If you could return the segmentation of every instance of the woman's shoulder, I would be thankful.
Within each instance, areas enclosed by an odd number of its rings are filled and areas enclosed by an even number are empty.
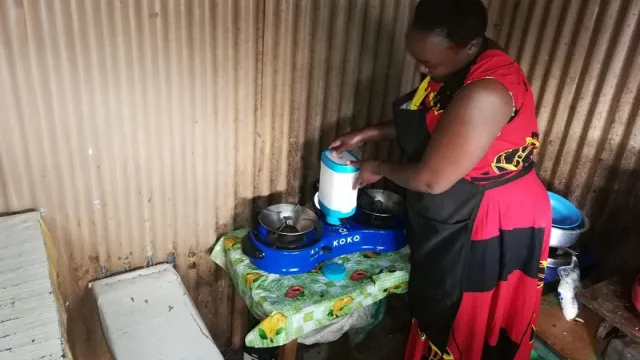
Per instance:
[[[504,51],[497,49],[490,49],[481,54],[478,58],[476,62],[471,68],[468,75],[465,80],[465,85],[478,80],[487,79],[494,79],[500,82],[508,91],[513,99],[514,109],[518,110],[524,106],[527,102],[533,104],[533,98],[531,93],[529,84],[524,73],[517,62]]]
[[[526,79],[522,70],[517,62],[513,58],[503,51],[499,49],[489,49],[482,53],[478,58],[475,64],[471,66],[470,70],[466,79],[465,78],[465,83],[487,78],[493,78],[500,81],[504,81],[522,83],[522,81]]]

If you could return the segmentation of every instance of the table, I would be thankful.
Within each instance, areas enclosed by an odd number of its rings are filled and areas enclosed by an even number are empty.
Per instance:
[[[245,344],[250,347],[261,348],[288,345],[280,351],[280,355],[295,353],[296,339],[307,332],[323,327],[358,309],[378,301],[392,293],[402,293],[407,291],[409,268],[409,251],[406,247],[396,252],[383,254],[366,252],[341,256],[332,260],[343,264],[347,269],[347,279],[335,282],[327,279],[319,272],[322,264],[311,272],[294,276],[282,276],[266,273],[253,266],[241,250],[241,239],[248,233],[248,229],[240,229],[223,236],[216,244],[211,254],[211,259],[229,273],[235,288],[243,299],[252,315],[261,320],[260,324],[250,331],[245,338]]]
[[[577,294],[578,300],[608,321],[610,324],[619,329],[634,340],[640,343],[640,315],[630,300],[631,294],[631,282],[625,286],[625,282],[619,278],[613,278],[597,284]]]

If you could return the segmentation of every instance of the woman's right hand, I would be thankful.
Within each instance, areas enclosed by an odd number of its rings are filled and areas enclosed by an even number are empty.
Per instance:
[[[345,151],[353,150],[363,145],[367,141],[366,137],[366,131],[363,129],[360,130],[352,131],[339,136],[330,143],[329,148],[337,153],[341,153]]]
[[[345,151],[349,151],[361,146],[366,142],[372,141],[389,140],[394,139],[396,135],[395,127],[393,121],[389,120],[357,130],[349,132],[339,136],[329,144],[329,149],[331,149],[338,153],[341,153]]]

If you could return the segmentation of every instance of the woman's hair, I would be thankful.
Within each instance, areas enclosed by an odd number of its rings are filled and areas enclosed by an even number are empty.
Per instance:
[[[420,0],[415,9],[411,27],[415,30],[423,32],[434,32],[441,35],[456,45],[463,46],[468,44],[475,39],[483,37],[487,27],[488,19],[487,11],[481,0]]]

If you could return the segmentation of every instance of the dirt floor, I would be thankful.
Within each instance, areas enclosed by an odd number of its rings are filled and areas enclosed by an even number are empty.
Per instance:
[[[348,336],[344,335],[336,341],[328,344],[328,353],[325,358],[314,355],[320,352],[327,353],[324,349],[320,350],[318,346],[312,346],[298,345],[298,360],[322,360],[327,359],[336,360],[359,359],[376,360],[380,359],[391,360],[402,359],[404,355],[404,347],[407,339],[410,322],[410,318],[407,305],[403,296],[395,295],[388,298],[386,312],[379,324],[371,331],[363,341],[352,346]],[[239,350],[225,353],[225,358],[229,360],[242,360],[242,354]]]

